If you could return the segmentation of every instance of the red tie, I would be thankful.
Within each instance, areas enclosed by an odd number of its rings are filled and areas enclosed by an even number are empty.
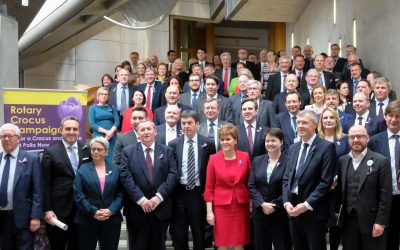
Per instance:
[[[227,95],[228,93],[228,85],[229,87],[228,78],[228,68],[225,68],[224,79],[224,95]]]
[[[153,178],[153,166],[151,156],[150,154],[151,148],[146,148],[146,165],[148,177],[151,184],[152,184]]]
[[[170,63],[169,66],[169,71],[172,72],[172,63]]]
[[[147,85],[148,88],[147,93],[146,102],[146,106],[149,110],[151,107],[151,96],[152,98],[151,93],[151,89],[152,85]]]

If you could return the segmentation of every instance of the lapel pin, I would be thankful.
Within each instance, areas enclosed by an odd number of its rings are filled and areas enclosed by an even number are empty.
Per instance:
[[[26,157],[21,160],[19,160],[19,162],[20,164],[28,162],[28,159]]]

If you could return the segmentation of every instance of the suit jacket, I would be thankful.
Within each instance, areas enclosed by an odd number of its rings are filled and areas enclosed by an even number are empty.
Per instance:
[[[334,140],[336,151],[336,155],[338,160],[341,156],[342,156],[349,153],[351,149],[351,148],[348,142],[348,136],[346,135],[340,139],[335,138]]]
[[[166,143],[166,123],[164,123],[157,126],[156,125],[157,132],[157,136],[156,141],[164,145],[168,145]],[[176,125],[176,130],[177,128],[176,135],[178,137],[182,135],[181,129],[181,125],[179,121]]]
[[[259,70],[258,69],[254,63],[250,61],[247,60],[246,63],[246,68],[250,70],[252,74],[254,79],[259,80],[260,80],[261,75],[260,77],[260,75],[261,71]],[[237,62],[235,62],[231,64],[231,67],[235,69],[236,71],[237,66]]]
[[[370,234],[374,223],[387,226],[390,214],[392,194],[392,186],[391,169],[389,160],[382,155],[374,152],[368,149],[367,153],[361,162],[358,168],[360,179],[358,186],[358,194],[357,203],[353,205],[357,209],[359,229],[362,234]],[[348,169],[353,166],[351,165],[352,160],[349,155],[344,155],[339,160],[339,187],[341,187],[342,197],[346,197],[346,177],[348,173]],[[346,198],[343,198],[342,205],[342,212],[346,207]]]
[[[336,170],[336,156],[334,144],[316,136],[310,148],[305,161],[303,171],[299,173],[298,188],[298,201],[299,203],[307,201],[308,203],[313,209],[307,211],[301,215],[304,218],[322,219],[325,220],[330,216],[330,210],[328,193],[330,189]],[[287,202],[293,203],[291,192],[295,176],[297,162],[300,152],[302,141],[292,144],[289,150],[288,162],[283,181],[283,205]]]
[[[232,107],[230,102],[229,99],[221,95],[218,95],[218,102],[220,110],[219,111],[219,115],[218,119],[232,123],[233,121]],[[198,115],[199,119],[199,122],[202,123],[207,120],[204,114],[204,103],[207,97],[208,96],[204,96],[202,97],[197,99],[196,111]]]
[[[167,105],[163,106],[162,106],[156,109],[154,113],[153,122],[154,122],[156,126],[166,122],[165,119],[165,111],[167,107]],[[183,104],[177,103],[177,106],[180,108],[181,112],[185,110],[190,110],[191,108],[192,107]]]
[[[323,72],[325,84],[326,89],[336,89],[335,77],[334,76],[331,72],[325,71],[323,69]]]
[[[136,203],[143,197],[150,199],[158,193],[165,199],[159,205],[154,212],[156,216],[159,220],[166,220],[172,216],[172,200],[170,196],[178,181],[177,176],[176,162],[173,150],[169,147],[156,142],[154,150],[153,169],[153,179],[151,183],[147,173],[145,157],[141,143],[128,146],[123,149],[121,163],[121,172],[120,177],[122,185],[125,191],[126,198],[124,212],[128,218],[134,221],[144,221],[149,215],[143,211],[141,207]]]
[[[117,109],[117,87],[118,83],[114,83],[110,85],[109,90],[109,99],[108,101],[109,105],[114,106],[115,109]],[[127,97],[129,101],[129,104],[132,98],[135,87],[133,85],[129,84],[127,86],[128,91],[128,95]],[[119,112],[118,110],[118,114],[121,116],[124,115]]]
[[[385,156],[387,157],[385,158],[391,159],[391,155],[390,154],[388,132],[389,131],[385,130],[371,137],[368,144],[368,148],[375,152],[379,153]]]
[[[152,102],[151,108],[153,112],[159,107],[161,106],[161,100],[163,91],[165,88],[165,84],[160,83],[159,81],[155,81],[153,85],[153,89]],[[147,83],[143,83],[139,85],[138,84],[137,88],[145,93],[147,85]]]
[[[179,103],[183,105],[185,105],[189,107],[191,107],[191,100],[192,98],[190,90],[188,91],[190,92],[186,92],[180,95]],[[199,92],[199,96],[196,98],[201,98],[203,95],[203,93],[201,92]]]
[[[75,176],[75,174],[66,150],[62,141],[54,145],[44,151],[41,164],[44,178],[44,194],[45,198],[44,203],[44,211],[52,211],[59,217],[67,217],[70,213],[73,207],[73,183]],[[89,147],[78,142],[79,166],[84,163],[91,161],[91,156]]]
[[[255,135],[253,139],[253,148],[251,152],[250,147],[248,140],[247,131],[247,129],[244,123],[240,124],[238,128],[239,135],[238,136],[237,149],[241,151],[246,152],[248,153],[251,159],[252,159],[256,156],[262,155],[266,153],[265,146],[265,141],[264,134],[266,130],[266,127],[259,125],[257,121],[255,130]]]
[[[288,111],[284,112],[283,112],[276,115],[277,127],[281,129],[284,135],[284,142],[282,152],[288,153],[290,145],[292,145],[297,135],[294,132],[292,128],[292,119],[291,121],[290,115]]]
[[[280,93],[281,93],[281,87],[285,84],[281,82],[281,72],[270,76],[268,80],[267,88],[265,92],[265,96],[264,98],[268,100],[273,101],[274,96]]]
[[[118,165],[120,164],[121,158],[122,149],[127,146],[130,145],[137,143],[138,139],[134,130],[132,130],[126,133],[118,134],[116,143],[114,148],[113,155],[112,163]]]
[[[273,103],[273,102],[268,100],[264,100],[260,98],[259,100],[257,116],[257,122],[260,126],[269,127],[269,128],[278,126],[276,124],[275,114],[276,116],[275,107]]]
[[[275,109],[276,114],[277,114],[288,111],[285,105],[285,100],[287,93],[288,92],[283,92],[281,93],[280,93],[274,97],[273,101],[276,111]],[[297,90],[300,95],[301,99],[300,111],[301,110],[303,110],[305,106],[309,104],[310,100],[310,96],[307,91],[305,94],[306,89],[305,91],[302,87]]]
[[[216,151],[214,141],[207,137],[198,134],[197,138],[198,166],[197,164],[198,169],[199,177],[201,192],[203,193],[205,188],[206,180],[207,165],[209,160],[210,155],[215,154]],[[182,169],[183,149],[185,136],[181,136],[169,142],[168,146],[169,146],[174,150],[175,154],[175,158],[177,162],[177,173],[178,183],[182,175]]]
[[[365,123],[365,127],[367,131],[369,136],[372,136],[381,132],[387,129],[386,121],[381,117],[372,114],[368,114],[367,120]],[[353,117],[343,128],[344,133],[348,133],[349,129],[356,123],[358,124],[358,120],[354,120],[357,118]]]
[[[347,81],[353,80],[351,78],[350,70],[348,69],[346,70],[342,73],[342,80]],[[371,72],[368,69],[364,68],[363,67],[361,74],[361,79],[366,79],[368,74]],[[350,86],[349,84],[349,88],[350,90]],[[351,94],[352,96],[352,92],[350,92]]]
[[[220,93],[220,87],[218,93],[222,95],[223,95],[224,91],[224,75],[225,71],[224,68],[219,68],[218,70],[217,68],[214,74],[219,80],[219,86],[223,85],[222,86],[222,93]],[[237,77],[237,75],[236,68],[230,67],[230,73],[228,87],[229,88],[230,83],[233,78]],[[228,88],[226,91],[228,92]]]
[[[248,153],[236,150],[236,156],[237,168],[235,168],[235,177],[234,181],[231,181],[225,162],[224,156],[222,150],[210,156],[207,168],[206,185],[204,195],[204,200],[207,202],[211,202],[215,205],[228,205],[232,203],[233,195],[236,196],[237,203],[248,204],[250,200],[249,193],[247,185],[250,172],[250,161]]]
[[[112,212],[112,216],[107,220],[101,223],[106,224],[119,224],[123,219],[120,211],[123,205],[123,196],[124,196],[119,176],[120,176],[120,170],[118,166],[108,162],[106,162],[106,178],[103,193],[101,190],[100,182],[96,170],[96,168],[93,162],[88,162],[81,167],[78,171],[73,185],[74,193],[74,200],[78,209],[75,219],[75,223],[88,226],[96,226],[100,222],[93,217],[98,210],[107,208]]]
[[[233,124],[237,126],[239,126],[243,121],[243,117],[241,111],[241,102],[242,100],[240,92],[239,94],[236,94],[229,97],[230,104],[231,104],[232,110]]]
[[[333,71],[335,72],[339,72],[342,73],[344,69],[345,64],[347,64],[347,60],[348,59],[339,57],[335,64]]]
[[[209,128],[207,124],[207,121],[201,123],[197,131],[199,135],[201,135],[208,138],[208,132]],[[216,151],[219,151],[221,148],[218,135],[219,137],[218,131],[214,131],[214,133],[217,138],[218,146],[217,144]],[[224,125],[229,124],[228,122],[218,120],[218,126],[217,124],[218,130]]]
[[[285,154],[281,154],[281,156],[277,164],[273,170],[271,175],[269,181],[267,181],[267,170],[269,158],[268,154],[264,154],[256,157],[253,159],[252,164],[248,185],[254,209],[260,207],[263,202],[270,202],[276,204],[276,211],[280,211],[284,214],[284,210],[282,200],[282,181],[284,173],[286,168],[287,162],[287,157]]]
[[[43,209],[43,195],[42,176],[39,158],[38,156],[27,152],[19,148],[19,150],[16,161],[16,166],[14,176],[12,204],[13,208],[14,225],[18,229],[25,229],[29,228],[31,219],[39,219],[42,217]],[[0,162],[3,160],[4,152],[0,152]]]

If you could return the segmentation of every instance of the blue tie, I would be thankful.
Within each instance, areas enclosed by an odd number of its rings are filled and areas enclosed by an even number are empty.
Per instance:
[[[300,159],[297,170],[296,171],[293,184],[292,187],[292,192],[298,186],[298,182],[300,175],[303,171],[304,169],[304,165],[307,153],[307,149],[309,145],[308,143],[304,143],[303,145],[303,149],[301,153]]]
[[[353,96],[357,91],[356,90],[358,82],[358,80],[353,80]]]
[[[71,145],[71,146],[68,147],[69,153],[70,153],[69,156],[71,163],[71,164],[72,165],[75,175],[78,169],[78,161],[76,157],[76,155],[74,149],[75,147]]]
[[[292,118],[293,127],[293,131],[295,136],[293,137],[296,138],[297,136],[297,118],[298,117],[294,116]]]
[[[196,107],[197,101],[196,95],[197,97],[197,93],[193,93],[191,101],[191,106],[193,111]]]
[[[3,173],[1,181],[0,192],[0,207],[4,207],[6,206],[8,202],[7,199],[8,187],[8,183],[10,168],[10,154],[7,154],[5,157],[6,161],[4,167]]]

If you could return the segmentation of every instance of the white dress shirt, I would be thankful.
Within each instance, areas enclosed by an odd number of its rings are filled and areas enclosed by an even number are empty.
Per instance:
[[[356,171],[359,166],[361,162],[365,156],[367,152],[367,148],[365,148],[363,152],[357,156],[355,157],[352,152],[352,151],[349,152],[349,156],[352,160],[352,164],[355,171]]]
[[[359,117],[362,117],[362,124],[360,124],[364,127],[365,127],[365,123],[366,124],[369,113],[368,109],[363,115],[360,115],[356,114],[355,124],[358,124],[359,122]]]
[[[176,123],[175,126],[171,127],[170,127],[167,122],[166,125],[166,136],[165,141],[166,139],[166,145],[168,145],[168,143],[177,137],[177,127]]]
[[[389,98],[386,98],[383,102],[382,100],[383,106],[382,105],[383,114],[385,114],[386,107],[388,106],[389,102]],[[379,101],[375,98],[376,110],[376,115],[380,114],[379,113],[380,107],[379,103],[381,102]]]

